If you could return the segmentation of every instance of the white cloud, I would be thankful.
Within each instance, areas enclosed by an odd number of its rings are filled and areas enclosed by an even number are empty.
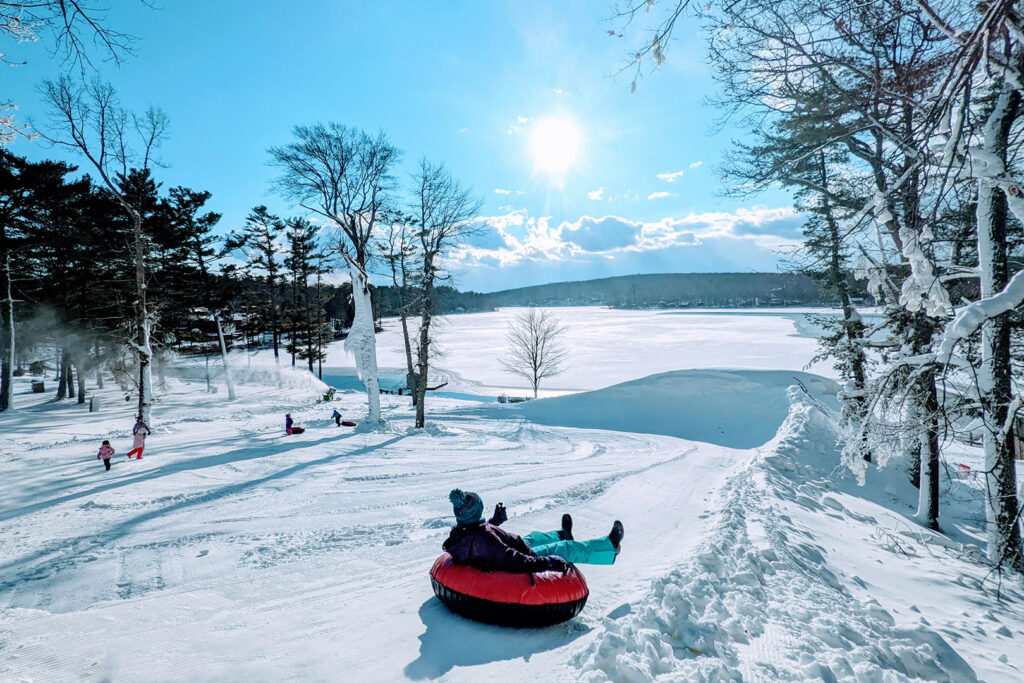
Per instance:
[[[592,200],[601,200],[605,189],[601,187],[588,193],[588,197]]]
[[[671,183],[684,175],[684,171],[676,171],[678,172],[665,173],[657,174],[657,178],[665,181]]]
[[[529,119],[525,117],[521,116],[517,116],[517,121],[519,124],[523,124],[527,123]]]
[[[555,94],[560,95],[564,94],[564,91],[560,88],[553,88],[552,91]]]
[[[507,132],[508,135],[512,135],[517,134],[519,130],[517,126],[513,125],[509,125]]]
[[[692,169],[695,169],[701,166],[703,162],[699,160],[697,161],[692,163],[688,166]]]
[[[494,188],[493,192],[500,195],[507,195],[511,193],[511,191],[507,189],[499,188]]]
[[[648,195],[647,199],[650,200],[658,199],[667,197],[672,195],[672,193],[665,191],[658,191],[660,192],[655,192]]]
[[[517,190],[515,191],[516,195],[520,196],[524,194],[524,191],[520,190]]]
[[[467,127],[463,127],[456,132],[461,133],[465,133],[469,131],[469,128]]]
[[[467,243],[458,245],[448,259],[452,267],[471,267],[481,265],[504,267],[531,262],[539,263],[583,259],[589,256],[608,258],[674,248],[696,247],[708,241],[719,242],[732,240],[732,244],[767,250],[798,244],[801,238],[799,229],[805,219],[789,207],[771,208],[756,207],[748,209],[741,208],[733,212],[692,213],[682,218],[667,217],[655,222],[634,221],[616,216],[585,217],[552,225],[550,216],[530,217],[525,210],[515,210],[501,216],[479,218],[480,234]]]

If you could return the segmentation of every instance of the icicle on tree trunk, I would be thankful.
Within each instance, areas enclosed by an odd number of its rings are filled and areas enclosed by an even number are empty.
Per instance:
[[[1024,572],[1018,510],[1017,485],[1011,431],[1007,428],[1013,418],[1008,409],[1012,400],[1010,342],[1010,323],[1007,313],[988,317],[982,325],[982,361],[976,372],[983,414],[988,554],[991,561]],[[979,177],[978,182],[977,221],[981,300],[989,299],[1006,288],[1009,280],[1007,244],[1007,198],[992,177]],[[1009,133],[1020,107],[1020,94],[1008,84],[1004,85],[985,124],[982,154],[996,156],[1005,166]],[[1001,173],[1003,168],[993,169]]]
[[[379,376],[376,353],[375,326],[373,318],[372,304],[368,286],[368,279],[364,270],[345,253],[345,257],[350,272],[353,290],[354,317],[351,329],[344,343],[345,350],[354,356],[358,375],[366,387],[368,402],[367,423],[374,424],[381,422]]]
[[[356,318],[344,346],[356,357],[357,371],[368,389],[368,420],[373,426],[381,422],[374,319],[368,287],[366,268],[369,257],[368,250],[379,218],[390,201],[389,194],[394,184],[391,169],[402,153],[390,144],[382,131],[373,138],[361,130],[334,123],[319,123],[309,126],[296,126],[293,130],[294,140],[287,145],[269,149],[274,164],[283,171],[275,181],[276,189],[305,208],[315,212],[337,226],[342,234],[341,250],[351,275]]]
[[[219,343],[228,395],[228,400],[232,401],[236,399],[236,396],[232,380],[227,350],[222,329],[219,312],[215,312],[213,316],[215,320]]]

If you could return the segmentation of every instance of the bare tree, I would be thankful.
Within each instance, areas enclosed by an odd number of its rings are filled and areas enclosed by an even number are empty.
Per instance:
[[[44,81],[43,91],[50,107],[52,125],[61,133],[41,133],[42,137],[54,144],[74,149],[89,161],[103,183],[123,209],[132,226],[136,284],[135,315],[136,339],[128,342],[137,352],[139,367],[138,413],[151,425],[152,388],[151,371],[153,352],[150,342],[151,317],[146,302],[147,291],[145,253],[146,238],[143,232],[141,208],[134,205],[132,197],[124,191],[123,182],[132,170],[148,171],[154,162],[152,154],[165,138],[169,121],[164,111],[151,105],[141,117],[123,108],[113,87],[97,78],[81,84],[64,75],[58,79]]]
[[[401,154],[381,131],[375,138],[361,130],[334,123],[319,123],[309,126],[297,126],[292,130],[296,141],[269,150],[272,163],[283,171],[274,183],[278,192],[340,227],[338,248],[348,267],[352,282],[356,317],[344,347],[355,356],[357,370],[366,387],[368,399],[368,423],[375,424],[381,421],[374,323],[367,266],[371,256],[370,244],[376,225],[389,201],[394,182],[391,171]]]
[[[407,369],[407,384],[412,390],[416,383],[409,328],[409,319],[419,301],[412,285],[412,276],[411,272],[416,252],[410,226],[411,217],[396,215],[389,220],[378,245],[379,256],[388,267],[393,285],[398,292],[400,303],[398,310],[403,336]],[[413,391],[414,405],[417,397]]]
[[[525,379],[530,383],[536,399],[541,380],[562,374],[569,353],[560,342],[565,330],[557,318],[544,309],[531,308],[517,316],[515,321],[511,323],[507,338],[508,346],[508,355],[500,361],[506,371]]]
[[[428,381],[429,358],[431,354],[431,325],[434,314],[435,285],[450,279],[450,274],[443,268],[442,259],[449,248],[468,237],[478,229],[473,222],[481,207],[481,201],[452,177],[443,164],[434,165],[423,159],[414,177],[414,200],[413,209],[416,216],[415,236],[418,240],[419,271],[416,275],[419,287],[419,303],[420,325],[417,337],[417,370],[414,374],[415,386],[409,387],[414,391],[416,410],[416,428],[425,426],[425,411],[424,402]]]
[[[32,43],[45,39],[49,43],[51,53],[65,63],[84,69],[91,64],[89,45],[95,46],[105,59],[118,63],[133,51],[134,37],[106,26],[106,7],[96,2],[85,3],[78,0],[0,0],[0,37],[16,44]],[[18,135],[30,137],[29,128],[18,123],[11,112],[17,108],[14,102],[0,100],[0,145],[10,144]],[[22,66],[26,61],[13,59],[0,44],[0,66]]]

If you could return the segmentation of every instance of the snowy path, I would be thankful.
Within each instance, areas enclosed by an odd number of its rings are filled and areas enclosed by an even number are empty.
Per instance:
[[[353,434],[326,423],[318,406],[291,410],[299,423],[313,426],[304,435],[290,439],[279,433],[277,405],[264,417],[238,420],[245,411],[225,411],[215,423],[181,415],[189,406],[168,407],[142,461],[117,462],[109,475],[92,458],[93,435],[69,439],[62,424],[50,438],[37,433],[9,459],[0,510],[1,675],[29,674],[40,679],[114,675],[122,679],[198,679],[336,678],[340,670],[358,680],[418,679],[487,669],[506,679],[525,660],[543,660],[546,672],[571,666],[565,648],[618,606],[642,595],[651,580],[679,562],[707,529],[707,499],[748,453],[660,436],[542,427],[518,419],[490,420],[464,414],[461,403],[437,401],[437,422],[448,425],[429,434]],[[446,492],[455,486],[478,491],[489,505],[502,500],[511,512],[507,528],[518,533],[556,525],[562,511],[572,511],[578,535],[604,535],[617,516],[627,525],[623,554],[616,566],[587,568],[593,596],[582,617],[571,624],[537,632],[516,632],[467,624],[434,601],[426,573],[452,520]],[[408,409],[396,399],[389,405],[394,424],[404,425]],[[682,488],[660,486],[664,481],[687,482]]]

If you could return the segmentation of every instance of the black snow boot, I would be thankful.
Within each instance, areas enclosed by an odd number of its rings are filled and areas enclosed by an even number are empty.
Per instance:
[[[618,520],[614,521],[612,529],[608,537],[617,552],[620,548],[620,544],[624,534],[624,528],[622,523]]]
[[[566,513],[562,515],[561,524],[561,529],[558,533],[559,538],[564,541],[573,540],[572,530],[573,522],[570,514]]]

